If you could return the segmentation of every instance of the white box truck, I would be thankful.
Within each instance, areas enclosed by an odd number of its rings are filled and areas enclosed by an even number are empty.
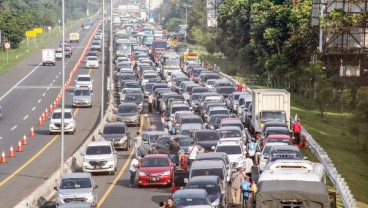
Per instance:
[[[43,66],[47,65],[51,65],[55,66],[55,49],[42,49],[42,62]]]
[[[290,130],[290,121],[289,123],[290,115],[290,94],[287,90],[281,89],[253,89],[252,96],[253,103],[252,104],[252,108],[251,125],[250,125],[252,133],[261,132],[263,127],[264,123],[269,122],[284,122],[288,125]]]

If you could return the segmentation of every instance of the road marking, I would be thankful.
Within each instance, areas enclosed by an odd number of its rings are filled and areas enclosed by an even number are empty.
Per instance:
[[[41,99],[39,99],[38,102],[39,104],[41,101]]]
[[[33,111],[37,108],[35,107],[33,107],[32,110]]]
[[[120,179],[125,170],[130,162],[131,159],[135,151],[135,147],[134,149],[133,147],[129,155],[129,156],[124,164],[122,168],[119,172],[118,174],[112,183],[106,191],[103,196],[102,196],[97,204],[97,208],[101,207],[101,206],[111,192],[114,187],[119,179]],[[141,122],[139,132],[142,133],[144,121],[143,116],[143,114],[141,114],[141,118],[140,120]]]
[[[18,126],[16,125],[12,127],[11,130],[12,131]]]
[[[26,115],[23,119],[23,120],[27,119],[29,115]]]
[[[2,138],[4,137],[0,137],[0,141]]]
[[[43,95],[43,98],[46,94],[47,93],[43,93],[42,97]]]
[[[61,73],[62,72],[59,72],[59,76]]]
[[[50,89],[49,86],[46,90],[48,91]]]
[[[58,78],[60,76],[58,75],[55,77]]]
[[[0,96],[0,101],[6,96],[16,87],[27,78],[43,63],[39,63],[37,66],[24,77],[19,81],[11,88],[1,97]]]
[[[54,83],[56,80],[51,81]]]
[[[91,69],[89,69],[88,74],[91,75]]]
[[[59,88],[60,90],[61,86],[17,86],[16,89],[43,89],[52,88],[52,89]]]
[[[7,178],[0,182],[0,187],[4,185],[4,184],[15,176],[21,171],[25,168],[33,161],[42,153],[59,137],[59,135],[55,135],[52,140],[51,140],[38,152],[29,160],[19,168],[7,177]]]
[[[51,82],[49,86],[52,86],[52,84]]]

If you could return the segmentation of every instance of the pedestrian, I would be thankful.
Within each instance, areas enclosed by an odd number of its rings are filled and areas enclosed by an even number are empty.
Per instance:
[[[245,166],[245,174],[249,176],[250,177],[251,177],[252,169],[253,165],[254,165],[253,161],[250,157],[250,154],[248,153],[246,153]]]
[[[243,202],[245,202],[245,206],[243,207],[251,207],[250,199],[251,197],[251,186],[250,177],[246,175],[244,178],[244,180],[241,184],[241,189],[243,193]]]
[[[156,131],[157,129],[156,125],[152,122],[150,122],[150,125],[148,129],[150,131]]]
[[[170,118],[170,113],[171,115],[170,111],[166,110],[162,113],[162,119],[163,117],[162,121],[163,125],[165,122],[168,122]]]
[[[170,138],[170,143],[169,150],[170,154],[169,156],[172,162],[176,164],[177,166],[178,164],[178,153],[180,149],[180,145],[179,144],[175,139],[175,138],[171,137],[173,138]]]
[[[167,203],[166,208],[176,208],[175,204],[174,206],[174,202],[173,198],[169,197],[167,201]]]
[[[156,144],[153,144],[151,147],[150,154],[158,154],[158,152]]]
[[[231,189],[232,205],[235,206],[240,206],[241,190],[241,186],[243,178],[242,173],[242,167],[237,167],[237,171],[234,172],[231,176]]]
[[[134,138],[135,152],[135,156],[137,157],[141,157],[140,149],[142,138],[140,134],[140,132],[136,132],[136,136]]]
[[[153,99],[153,94],[151,93],[149,93],[148,98],[148,107],[149,113],[152,113]]]
[[[138,158],[133,158],[130,165],[130,173],[131,173],[129,186],[132,187],[134,183],[137,171],[138,171],[141,165],[142,158],[140,157],[136,157]]]
[[[188,149],[188,165],[190,166],[195,159],[199,151],[195,141],[191,141],[191,145]]]
[[[294,122],[293,127],[293,132],[295,140],[295,144],[299,145],[300,143],[300,135],[302,127],[301,122],[300,124],[300,120],[298,117],[297,120]]]
[[[172,135],[176,132],[174,132],[174,127],[173,123],[171,119],[169,119],[168,123],[167,121],[167,126],[168,132],[171,136]]]
[[[166,207],[166,203],[164,201],[160,201],[162,202],[159,202],[159,208],[165,208]]]

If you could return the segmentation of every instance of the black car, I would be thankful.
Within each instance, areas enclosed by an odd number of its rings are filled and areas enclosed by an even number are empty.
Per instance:
[[[223,96],[225,98],[226,98],[231,94],[234,92],[236,92],[236,91],[235,87],[231,86],[226,86],[222,87],[216,88],[216,92]]]
[[[204,189],[182,189],[176,191],[173,196],[175,206],[180,207],[184,207],[198,205],[207,205],[211,206],[212,205],[210,201],[209,195],[207,193]]]
[[[207,120],[206,127],[209,129],[218,129],[220,125],[221,120],[225,118],[229,118],[228,117],[227,115],[216,114],[218,115],[213,115],[208,117]]]
[[[164,136],[159,138],[156,142],[157,150],[159,154],[169,154],[170,138],[174,138],[179,143],[180,147],[184,152],[188,152],[188,149],[191,144],[191,140],[192,141],[194,140],[188,136],[184,135],[167,135],[169,136]],[[200,152],[203,148],[199,146],[197,146]]]
[[[222,179],[218,176],[215,176],[212,175],[208,176],[195,176],[190,179],[185,188],[186,189],[205,189],[207,192],[209,196],[212,206],[217,207],[224,207],[222,208],[228,207],[228,202],[226,194],[226,191],[227,187],[224,187],[223,183],[224,184]]]
[[[196,142],[198,145],[204,148],[205,152],[210,152],[214,151],[210,148],[213,146],[216,146],[218,141],[220,138],[220,137],[219,133],[215,130],[198,130],[192,133],[192,137]]]
[[[111,141],[116,149],[121,148],[124,150],[128,150],[130,147],[130,133],[128,132],[128,128],[126,124],[123,122],[109,122],[111,123],[106,123],[104,127],[102,132],[100,132],[102,139],[109,141]]]

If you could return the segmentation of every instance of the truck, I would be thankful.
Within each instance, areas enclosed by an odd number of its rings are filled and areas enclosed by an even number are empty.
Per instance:
[[[288,126],[290,130],[290,122],[289,124],[290,116],[290,94],[287,90],[283,89],[253,89],[252,94],[252,111],[250,129],[251,133],[262,132],[263,127],[266,122],[285,122]]]
[[[55,65],[55,49],[42,49],[42,62],[43,66],[50,65],[56,66]]]
[[[80,36],[79,33],[70,33],[69,43],[70,42],[71,43],[76,42],[74,43],[79,43]]]

